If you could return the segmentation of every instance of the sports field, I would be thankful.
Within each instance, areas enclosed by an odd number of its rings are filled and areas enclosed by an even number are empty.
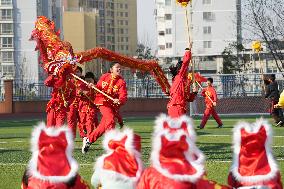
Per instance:
[[[0,189],[13,189],[20,188],[21,178],[27,163],[31,157],[29,140],[32,127],[41,120],[0,120]],[[206,166],[209,178],[217,181],[223,184],[226,184],[228,171],[231,164],[232,150],[231,152],[232,129],[235,124],[241,119],[239,118],[223,118],[224,128],[220,129],[215,128],[217,124],[211,119],[204,130],[197,130],[198,139],[197,140],[197,145],[204,153],[207,157]],[[154,118],[126,118],[126,124],[137,132],[142,138],[142,155],[145,166],[149,166],[149,155],[151,151],[151,135],[153,128]],[[77,137],[74,152],[74,156],[80,165],[80,175],[89,183],[93,170],[93,164],[96,157],[102,153],[101,140],[99,140],[96,144],[92,145],[90,150],[85,156],[81,152],[81,141]],[[282,175],[282,182],[284,175],[284,128],[273,128],[274,132],[273,145],[273,149],[274,155],[278,162]],[[256,118],[245,118],[245,120],[252,123]],[[198,118],[194,121],[196,126],[201,122]]]

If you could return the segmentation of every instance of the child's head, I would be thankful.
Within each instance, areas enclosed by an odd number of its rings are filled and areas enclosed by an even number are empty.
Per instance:
[[[207,86],[212,86],[213,82],[213,78],[209,77],[207,80]]]
[[[83,69],[81,67],[77,66],[75,71],[75,75],[79,77],[83,76],[82,75]]]
[[[169,68],[170,73],[172,74],[172,78],[174,79],[174,78],[178,73],[181,68],[183,62],[181,61],[179,61],[175,66],[173,65],[172,64]]]
[[[96,80],[94,74],[91,72],[87,72],[85,75],[85,81],[89,82],[87,83],[91,83],[95,84],[96,82]]]
[[[269,77],[269,80],[273,82],[274,82],[276,78],[275,74],[271,74]]]
[[[119,63],[117,62],[112,62],[110,65],[110,72],[115,76],[119,76],[121,72],[121,67]]]

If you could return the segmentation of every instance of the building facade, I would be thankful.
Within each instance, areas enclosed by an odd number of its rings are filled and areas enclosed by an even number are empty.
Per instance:
[[[231,43],[240,42],[241,30],[240,24],[241,20],[240,13],[240,0],[228,0],[224,1],[220,0],[201,0],[199,1],[192,1],[192,7],[188,6],[187,5],[189,26],[192,30],[193,48],[193,53],[196,68],[204,72],[211,73],[218,72],[217,65],[221,63],[220,57],[223,50]],[[183,8],[173,0],[156,0],[156,23],[158,34],[158,57],[166,62],[166,60],[170,61],[182,57],[185,49],[188,45],[188,33],[186,19],[185,8]]]
[[[136,0],[65,0],[63,5],[70,10],[75,9],[80,9],[84,11],[98,11],[98,16],[96,22],[96,47],[104,47],[128,56],[135,56],[137,47],[137,5]],[[108,64],[101,60],[96,63],[101,66],[96,70],[100,69],[101,73],[108,70]],[[131,75],[128,69],[122,69],[123,76],[126,77]]]

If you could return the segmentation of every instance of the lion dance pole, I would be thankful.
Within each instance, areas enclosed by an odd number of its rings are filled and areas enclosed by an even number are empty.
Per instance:
[[[192,18],[192,0],[176,0],[177,3],[182,6],[185,10],[185,15],[186,29],[188,40],[189,48],[191,51],[192,45],[192,41],[193,43],[192,36]],[[192,78],[192,82],[195,86],[195,80],[194,67],[194,63],[191,59],[190,61],[191,63]],[[188,8],[188,4],[190,7],[190,12],[189,14]]]

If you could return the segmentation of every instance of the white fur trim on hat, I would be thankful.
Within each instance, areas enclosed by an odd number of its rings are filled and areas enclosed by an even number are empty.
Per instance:
[[[192,119],[185,115],[181,116],[177,118],[170,118],[172,117],[165,115],[167,114],[160,114],[156,119],[155,123],[155,127],[154,129],[155,133],[159,132],[163,130],[164,130],[164,122],[167,122],[169,127],[172,128],[181,128],[182,123],[184,123],[188,126],[187,127],[188,134],[191,140],[195,143],[196,141],[196,134],[193,125],[194,125]]]
[[[35,126],[34,128],[31,139],[31,147],[32,157],[28,165],[28,173],[32,176],[39,179],[55,183],[62,182],[68,182],[69,180],[77,175],[78,167],[78,165],[76,161],[72,156],[73,148],[74,148],[73,141],[73,137],[70,130],[67,126],[63,126],[58,128],[52,127],[47,128],[44,122],[42,122]],[[39,139],[41,132],[45,132],[48,136],[59,136],[61,132],[65,132],[66,139],[68,144],[66,150],[66,156],[69,162],[70,167],[70,171],[68,175],[64,176],[45,176],[38,172],[37,167],[39,150],[38,145]],[[56,162],[54,164],[56,167]]]
[[[233,175],[239,182],[243,182],[254,183],[267,181],[272,179],[276,176],[278,171],[278,167],[276,161],[275,161],[271,150],[272,138],[273,135],[271,127],[266,120],[260,119],[255,122],[256,123],[250,124],[246,122],[241,122],[236,125],[233,130],[233,146],[234,150],[233,155],[233,163],[231,167],[231,171]],[[239,156],[241,145],[241,129],[245,129],[247,131],[245,132],[253,133],[257,133],[263,125],[264,129],[265,127],[267,138],[265,143],[265,147],[266,153],[271,170],[269,174],[265,175],[249,176],[244,176],[240,175],[239,170],[238,172],[239,164]]]
[[[98,158],[95,164],[94,169],[94,173],[92,177],[91,182],[94,187],[97,187],[100,183],[104,184],[102,183],[108,182],[108,184],[113,183],[119,183],[124,184],[129,186],[133,185],[135,189],[135,186],[140,177],[142,173],[143,168],[143,164],[141,160],[141,156],[140,152],[137,151],[134,146],[134,134],[132,129],[126,128],[122,131],[115,129],[111,130],[106,133],[103,142],[103,146],[107,153],[103,155]],[[129,177],[125,175],[109,170],[105,170],[103,167],[104,163],[104,159],[109,156],[113,153],[113,150],[108,147],[108,144],[110,140],[120,140],[127,135],[126,143],[125,141],[125,147],[128,152],[129,153],[134,156],[138,165],[138,169],[135,177]]]
[[[152,149],[151,158],[153,167],[162,174],[167,177],[178,181],[185,181],[189,182],[194,183],[203,176],[204,172],[204,164],[203,164],[205,157],[201,151],[200,151],[189,137],[187,133],[183,130],[178,130],[178,131],[174,133],[170,133],[168,129],[166,129],[155,133],[153,136],[152,143]],[[189,146],[188,150],[184,152],[185,157],[190,164],[195,168],[197,172],[193,175],[172,174],[167,170],[161,167],[161,165],[159,159],[161,147],[161,138],[162,136],[166,137],[168,141],[179,141],[182,136],[186,136],[186,140]],[[197,161],[193,158],[195,153],[199,158],[200,156],[199,161]]]

